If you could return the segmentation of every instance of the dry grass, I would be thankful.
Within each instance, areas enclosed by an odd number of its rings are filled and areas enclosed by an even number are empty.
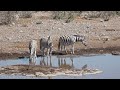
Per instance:
[[[33,20],[30,18],[20,18],[17,22],[17,24],[31,24]]]

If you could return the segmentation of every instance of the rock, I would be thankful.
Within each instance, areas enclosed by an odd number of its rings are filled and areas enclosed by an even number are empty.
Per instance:
[[[50,31],[50,29],[45,29],[48,31]]]
[[[100,40],[104,41],[103,42],[104,44],[105,42],[110,40],[110,37],[105,35],[104,35],[102,36],[101,36]]]
[[[36,76],[33,74],[28,74],[25,76]]]
[[[4,70],[4,68],[2,67],[0,67],[0,70]]]
[[[110,54],[115,55],[120,55],[120,52],[116,51],[112,51],[112,53]]]
[[[66,23],[62,23],[62,25],[66,25]]]
[[[12,40],[12,38],[10,37],[6,37],[7,40]]]
[[[41,21],[37,22],[35,23],[37,24],[43,24],[43,22]]]
[[[35,72],[35,75],[38,76],[43,76],[44,74],[40,72]]]
[[[22,27],[28,27],[28,25],[27,24],[23,24]]]
[[[89,28],[89,26],[86,26],[86,28]]]
[[[103,50],[99,50],[99,52],[103,52]]]
[[[102,19],[100,19],[100,22],[104,22],[104,20]]]
[[[58,30],[61,30],[61,28],[58,28]]]
[[[21,33],[24,31],[20,30],[20,34]]]

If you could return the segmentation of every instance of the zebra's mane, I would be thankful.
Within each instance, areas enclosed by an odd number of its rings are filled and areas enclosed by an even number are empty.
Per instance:
[[[72,36],[79,37],[84,37],[84,35],[74,35]]]
[[[72,35],[76,38],[76,42],[78,41],[82,41],[86,38],[85,37],[84,35]]]

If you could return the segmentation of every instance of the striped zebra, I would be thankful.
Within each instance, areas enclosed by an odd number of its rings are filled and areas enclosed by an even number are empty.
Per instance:
[[[72,48],[72,52],[70,53],[74,54],[74,43],[77,42],[82,42],[83,45],[87,46],[86,41],[86,40],[85,36],[79,35],[73,35],[69,36],[61,36],[59,39],[58,50],[61,51],[64,49],[66,52],[67,54],[66,46],[70,46],[71,44]]]
[[[37,57],[36,53],[37,45],[37,41],[35,40],[33,40],[29,42],[29,46],[30,56],[30,60],[35,60]]]
[[[43,55],[45,55],[45,51],[44,51],[47,47],[47,55],[49,55],[53,52],[52,51],[53,44],[50,38],[50,37],[49,35],[48,39],[44,38],[41,38],[40,41],[40,50],[42,51]]]

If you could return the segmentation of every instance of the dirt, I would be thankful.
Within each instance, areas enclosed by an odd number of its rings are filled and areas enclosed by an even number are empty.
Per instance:
[[[2,59],[7,58],[28,57],[29,55],[29,50],[28,45],[29,47],[29,41],[33,40],[34,39],[38,41],[37,56],[41,55],[39,47],[39,42],[40,38],[44,37],[47,38],[50,34],[52,39],[54,47],[53,48],[53,54],[66,54],[63,52],[58,52],[58,47],[57,49],[58,44],[58,40],[61,35],[75,35],[73,34],[85,35],[87,39],[87,46],[85,46],[80,43],[76,43],[75,46],[75,54],[97,53],[110,53],[113,51],[120,51],[120,17],[115,17],[113,18],[112,18],[108,21],[103,22],[102,23],[100,18],[89,20],[87,20],[79,18],[74,20],[69,23],[64,23],[66,22],[61,20],[45,19],[38,19],[40,18],[34,19],[36,18],[19,19],[16,24],[16,25],[11,26],[3,25],[0,26],[0,58]],[[67,50],[70,50],[70,47],[67,47]],[[68,54],[70,53],[69,51]]]
[[[64,75],[68,75],[81,76],[87,74],[94,74],[101,73],[103,72],[97,69],[86,69],[88,68],[82,69],[78,69],[64,68],[51,67],[36,65],[11,65],[13,66],[0,67],[0,74],[5,74],[14,75],[18,75],[18,74],[26,76],[37,76],[35,77],[41,76],[39,77],[44,76],[51,76]]]

